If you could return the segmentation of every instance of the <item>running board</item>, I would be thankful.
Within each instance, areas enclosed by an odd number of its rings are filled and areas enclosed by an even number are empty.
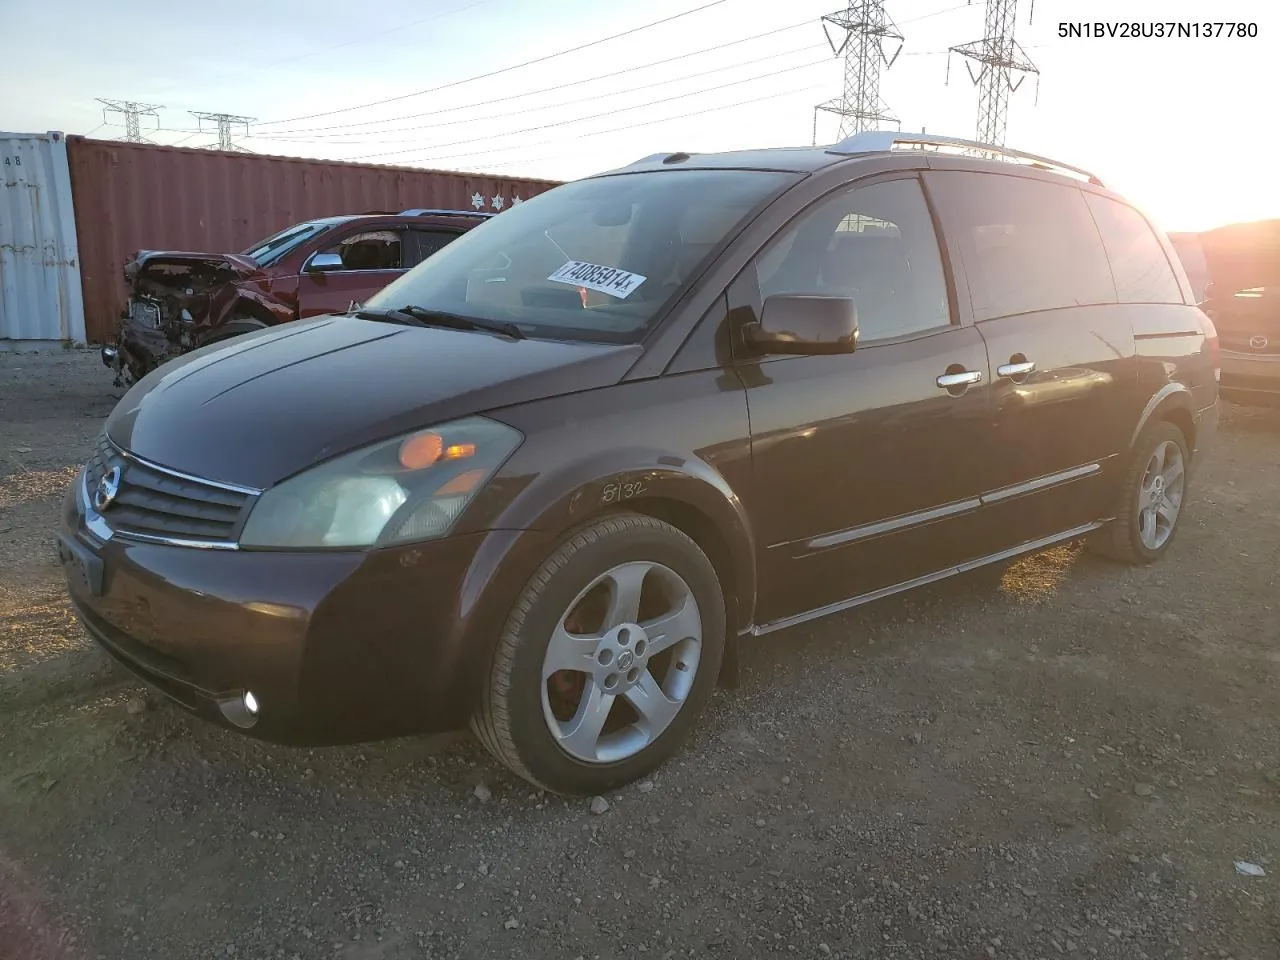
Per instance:
[[[1083,525],[1051,536],[1028,542],[988,556],[965,562],[927,575],[831,604],[800,614],[751,627],[750,636],[763,636],[846,610],[989,565],[1079,538],[1104,526],[1104,520]]]

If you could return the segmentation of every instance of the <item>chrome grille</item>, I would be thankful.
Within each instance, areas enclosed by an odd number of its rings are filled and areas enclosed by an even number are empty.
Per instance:
[[[181,475],[122,452],[104,434],[99,440],[94,454],[85,468],[85,492],[90,500],[102,477],[114,466],[121,467],[118,494],[101,512],[102,519],[113,532],[141,539],[230,547],[234,545],[244,519],[255,497],[253,493]]]
[[[157,328],[161,326],[161,317],[159,304],[143,300],[133,299],[129,301],[129,311],[131,319],[137,323],[149,325]]]

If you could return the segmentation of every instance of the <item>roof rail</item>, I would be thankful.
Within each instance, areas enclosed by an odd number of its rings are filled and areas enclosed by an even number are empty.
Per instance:
[[[907,145],[916,149],[932,148],[937,149],[945,147],[1023,161],[1074,174],[1097,186],[1104,186],[1101,180],[1091,172],[1075,166],[1034,154],[1010,148],[952,137],[935,135],[902,133],[894,131],[867,131],[850,137],[827,149],[828,154],[851,155],[891,151],[897,145]]]
[[[421,208],[413,208],[401,212],[399,216],[452,216],[478,218],[485,218],[494,216],[494,214],[477,210],[472,211],[464,210]]]

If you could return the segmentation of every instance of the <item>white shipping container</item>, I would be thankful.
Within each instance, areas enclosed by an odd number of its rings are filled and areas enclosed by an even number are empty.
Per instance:
[[[86,340],[80,266],[66,142],[61,133],[23,134],[0,132],[0,351],[63,343],[81,344]]]

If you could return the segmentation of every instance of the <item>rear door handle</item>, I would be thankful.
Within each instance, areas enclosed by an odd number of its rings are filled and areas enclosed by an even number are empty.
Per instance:
[[[1002,365],[997,368],[998,375],[1002,377],[1011,377],[1023,375],[1030,373],[1035,370],[1035,363],[1032,361],[1024,361],[1026,362],[1010,363]]]
[[[959,373],[944,374],[937,377],[936,383],[939,388],[948,389],[955,387],[969,385],[981,382],[983,378],[981,371],[964,371]]]

